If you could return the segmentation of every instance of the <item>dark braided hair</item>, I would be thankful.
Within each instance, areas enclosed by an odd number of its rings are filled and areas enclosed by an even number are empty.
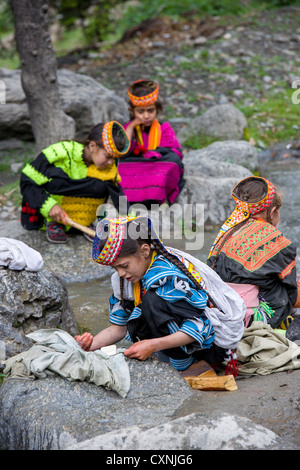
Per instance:
[[[265,182],[258,179],[252,179],[247,181],[240,186],[238,185],[236,189],[235,194],[241,201],[252,203],[258,202],[264,198],[265,192]],[[230,237],[245,225],[247,224],[251,217],[251,213],[248,218],[239,223],[232,228],[225,232],[219,240],[217,246],[217,252],[210,268],[214,269],[223,247],[229,238]],[[275,187],[275,194],[272,202],[266,211],[266,218],[268,223],[272,224],[271,217],[271,213],[274,206],[278,211],[282,204],[281,196]]]

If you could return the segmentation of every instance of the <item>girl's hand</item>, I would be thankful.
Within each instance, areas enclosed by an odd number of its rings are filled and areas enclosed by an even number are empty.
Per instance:
[[[141,118],[137,117],[136,117],[132,120],[131,124],[133,127],[134,128],[139,125],[142,125],[143,124],[143,120]]]
[[[65,215],[65,213],[61,207],[57,204],[55,204],[52,208],[49,213],[49,215],[55,222],[60,223],[64,223]]]
[[[150,340],[143,340],[139,342],[135,343],[127,349],[124,353],[124,355],[130,358],[138,359],[143,361],[145,360],[155,352],[154,343],[153,345],[153,340],[149,339]]]
[[[143,121],[139,118],[134,118],[128,125],[126,128],[126,132],[130,140],[132,139],[133,134],[136,127],[136,126],[144,124],[143,123]]]
[[[82,335],[78,335],[74,336],[74,338],[77,343],[83,350],[88,351],[93,341],[93,335],[90,335],[92,334],[87,332]]]

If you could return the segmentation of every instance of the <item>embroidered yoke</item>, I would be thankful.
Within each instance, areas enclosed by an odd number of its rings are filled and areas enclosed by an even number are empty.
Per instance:
[[[296,302],[298,293],[296,277],[296,248],[290,240],[284,237],[280,231],[272,225],[257,217],[249,219],[243,227],[227,239],[219,254],[222,237],[214,247],[207,262],[210,266],[218,254],[218,257],[214,269],[225,282],[240,284],[252,284],[259,287],[259,294],[273,311],[273,315],[267,318],[268,323],[276,329],[291,311]]]

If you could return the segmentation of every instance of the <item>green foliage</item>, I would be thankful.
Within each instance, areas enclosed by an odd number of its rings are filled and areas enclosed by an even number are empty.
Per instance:
[[[73,28],[79,24],[80,24],[87,43],[91,43],[95,41],[103,41],[112,31],[114,25],[111,16],[111,9],[118,3],[118,0],[56,0],[53,6],[55,7],[61,22],[66,28]]]
[[[194,150],[206,147],[214,142],[218,141],[219,139],[218,137],[208,136],[203,134],[197,133],[198,134],[188,137],[184,143],[185,148],[186,147]]]
[[[0,38],[4,35],[12,31],[14,26],[13,17],[13,16],[9,3],[9,1],[5,0],[0,0]]]

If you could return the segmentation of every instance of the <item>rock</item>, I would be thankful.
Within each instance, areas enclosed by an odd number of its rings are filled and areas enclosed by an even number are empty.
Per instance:
[[[5,344],[5,359],[9,358],[23,351],[33,344],[25,335],[37,329],[48,328],[55,328],[59,327],[67,331],[73,335],[77,333],[77,326],[74,314],[69,304],[67,290],[63,282],[53,273],[43,268],[43,269],[37,272],[31,272],[23,270],[19,271],[15,271],[4,267],[0,271],[0,343]]]
[[[50,450],[63,449],[88,439],[113,431],[117,431],[129,426],[140,425],[156,426],[172,419],[178,407],[195,393],[187,384],[177,371],[168,364],[149,358],[146,362],[128,360],[131,380],[131,388],[126,398],[122,398],[116,393],[86,382],[72,382],[56,376],[38,380],[8,379],[0,388],[0,449],[5,450]]]
[[[67,450],[181,450],[270,450],[276,448],[284,450],[281,439],[272,431],[245,418],[222,413],[215,416],[209,416],[204,413],[194,413],[153,427],[143,426],[135,426],[108,433],[69,447]],[[190,455],[190,464],[193,459]]]
[[[17,163],[11,163],[10,166],[11,170],[13,173],[17,173],[24,167],[24,163],[23,162],[19,162]]]
[[[91,255],[92,243],[85,239],[81,232],[74,231],[69,237],[67,243],[59,245],[47,242],[45,231],[37,230],[28,231],[23,228],[19,220],[15,220],[4,223],[0,227],[0,237],[11,237],[12,233],[14,238],[22,241],[34,249],[41,253],[44,263],[44,267],[52,272],[64,282],[68,283],[73,282],[85,282],[89,280],[96,279],[106,276],[112,272],[112,268],[99,265],[91,260]]]
[[[257,154],[255,148],[245,141],[227,141],[223,142],[216,142],[205,148],[186,153],[184,157],[185,173],[186,184],[175,202],[185,208],[186,204],[203,205],[204,213],[204,218],[203,222],[205,226],[213,226],[222,224],[228,217],[235,206],[231,194],[232,188],[242,179],[253,174],[251,171],[243,166],[244,165],[253,169],[257,167]]]
[[[239,165],[253,171],[259,166],[257,149],[247,141],[240,140],[217,141],[204,148],[188,152],[184,156],[185,171],[189,171],[190,168],[195,175],[195,171],[200,174],[206,174],[209,170],[209,176],[227,176],[231,174],[226,167],[222,167],[222,163],[227,163]],[[242,173],[242,170],[236,169],[237,172]],[[219,168],[215,168],[217,164]]]
[[[247,120],[241,111],[231,104],[226,103],[217,105],[211,107],[201,115],[193,119],[190,124],[190,131],[187,125],[178,135],[180,142],[186,140],[189,136],[199,133],[205,135],[228,139],[241,139],[244,135],[244,129],[247,128]]]
[[[59,69],[57,73],[61,100],[63,111],[74,119],[76,123],[76,138],[81,139],[85,138],[91,127],[95,124],[109,120],[128,121],[128,108],[125,100],[90,77],[63,69]],[[5,113],[1,113],[0,118],[0,139],[7,139],[11,137],[23,140],[33,140],[33,135],[30,122],[26,98],[21,85],[21,71],[0,68],[0,79],[6,84],[6,96]]]
[[[192,204],[203,205],[204,215],[204,222],[205,226],[216,226],[222,224],[228,217],[236,205],[230,195],[233,188],[239,181],[242,178],[235,176],[224,178],[208,177],[204,175],[202,176],[187,176],[188,184],[185,185],[176,202],[181,205]],[[251,173],[245,170],[244,177],[250,175]]]
[[[117,95],[115,91],[108,89],[92,78],[85,75],[75,73],[64,69],[58,70],[58,80],[61,96],[63,111],[74,119],[76,123],[76,138],[81,139],[85,139],[92,126],[100,122],[104,122],[112,120],[121,121],[122,123],[127,122],[129,117],[128,110],[128,106],[125,100]]]

